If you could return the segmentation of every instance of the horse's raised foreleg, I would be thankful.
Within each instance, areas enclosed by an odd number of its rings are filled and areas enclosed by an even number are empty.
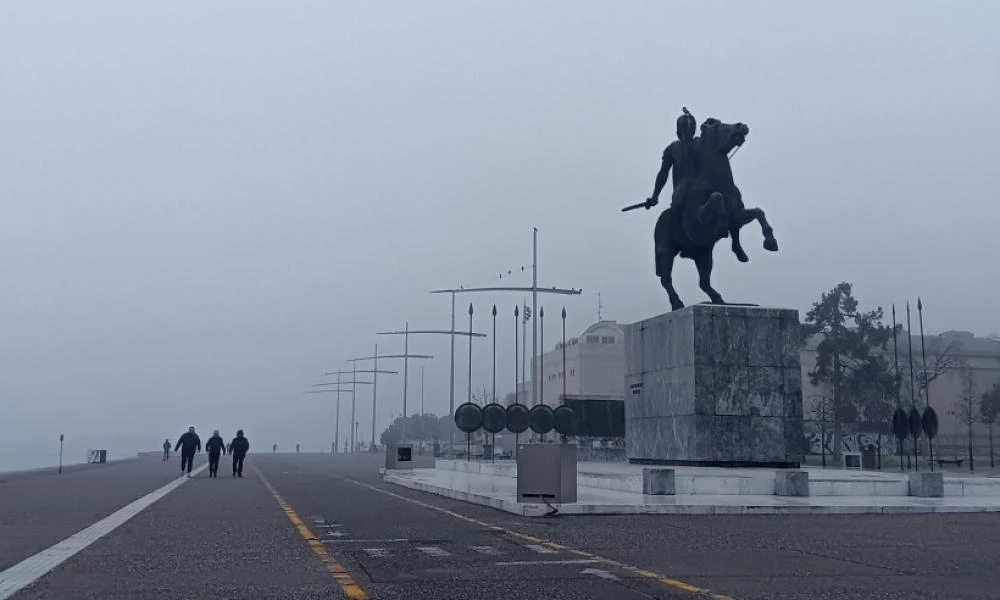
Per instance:
[[[725,304],[720,294],[711,287],[711,274],[713,266],[712,248],[699,250],[693,257],[699,274],[699,286],[709,297],[712,303],[717,304]]]
[[[764,249],[772,252],[778,250],[778,245],[773,233],[773,229],[768,222],[766,218],[765,213],[762,209],[758,208],[744,209],[744,213],[748,216],[744,224],[748,223],[753,220],[757,220],[760,224],[764,240],[763,245]]]

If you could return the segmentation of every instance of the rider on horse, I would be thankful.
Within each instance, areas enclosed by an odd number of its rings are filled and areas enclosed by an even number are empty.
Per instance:
[[[674,214],[680,214],[686,194],[687,184],[697,175],[696,146],[699,140],[694,136],[697,129],[696,120],[684,106],[682,115],[677,119],[676,128],[678,140],[671,143],[664,151],[660,170],[656,177],[653,194],[646,202],[647,208],[655,206],[659,203],[659,196],[666,183],[671,168],[673,168],[673,193],[669,210]]]

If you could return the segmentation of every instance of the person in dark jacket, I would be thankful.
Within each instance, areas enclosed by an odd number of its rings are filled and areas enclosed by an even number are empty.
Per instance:
[[[236,436],[229,444],[229,451],[233,460],[233,477],[242,477],[244,459],[249,449],[249,444],[248,440],[244,435],[244,431],[241,429],[237,431]]]
[[[221,454],[225,454],[226,451],[224,442],[220,435],[218,430],[215,430],[212,437],[205,443],[205,449],[209,457],[209,465],[210,477],[218,478],[218,468]]]
[[[170,452],[171,444],[167,438],[162,446],[163,450],[163,461],[168,461]]]
[[[199,436],[195,433],[195,429],[193,426],[179,438],[174,450],[176,453],[180,448],[182,460],[181,466],[182,476],[185,474],[185,468],[188,477],[191,477],[191,473],[194,455],[201,450],[201,442]]]

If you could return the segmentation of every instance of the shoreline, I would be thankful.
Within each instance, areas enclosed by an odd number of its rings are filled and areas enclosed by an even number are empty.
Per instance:
[[[49,466],[0,471],[0,484],[15,479],[19,479],[27,477],[47,475],[58,475],[59,466],[57,464]],[[85,462],[63,463],[63,474],[71,473],[89,468],[98,468],[103,465],[104,466],[137,460],[149,453],[139,453],[135,456],[109,459],[104,463],[91,463]]]

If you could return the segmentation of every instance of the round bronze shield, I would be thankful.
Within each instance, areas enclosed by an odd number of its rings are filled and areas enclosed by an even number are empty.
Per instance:
[[[456,425],[460,430],[466,433],[471,433],[476,431],[483,425],[483,418],[482,409],[477,405],[467,401],[456,408],[454,417]]]
[[[554,426],[554,412],[552,408],[544,404],[540,404],[533,407],[529,412],[528,421],[530,429],[534,432],[541,435],[546,434],[552,430]]]
[[[554,428],[556,432],[562,435],[573,435],[576,431],[578,421],[577,416],[574,410],[567,406],[563,405],[558,407],[554,411]]]
[[[506,411],[504,407],[497,403],[491,403],[483,407],[482,412],[482,417],[483,429],[487,432],[493,434],[500,432],[504,429],[506,422]]]
[[[519,434],[524,432],[528,429],[529,423],[529,410],[525,405],[518,403],[514,403],[506,408],[506,427],[512,433]]]

